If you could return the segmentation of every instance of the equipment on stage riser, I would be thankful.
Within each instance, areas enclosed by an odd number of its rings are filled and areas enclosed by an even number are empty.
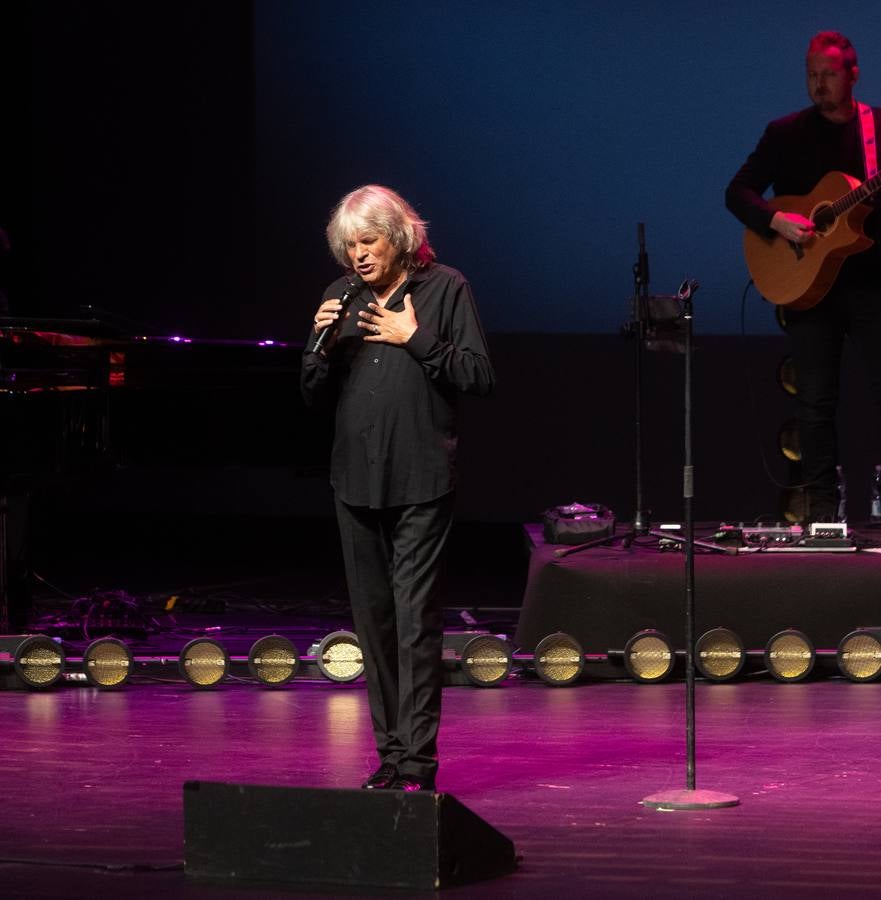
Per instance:
[[[760,550],[768,552],[843,551],[856,550],[856,545],[848,532],[847,524],[842,522],[821,523],[810,523],[807,532],[799,525],[751,526],[722,524],[714,535],[714,540],[719,544],[725,546],[736,546],[739,552],[754,552]]]
[[[616,522],[614,512],[604,505],[599,503],[582,504],[576,501],[569,504],[554,506],[544,511],[542,517],[545,541],[549,543],[577,545],[595,539],[614,536]]]
[[[347,790],[240,785],[211,782],[189,782],[184,785],[185,871],[189,876],[245,882],[280,882],[310,886],[331,885],[362,886],[428,891],[512,873],[517,863],[513,842],[447,793]]]

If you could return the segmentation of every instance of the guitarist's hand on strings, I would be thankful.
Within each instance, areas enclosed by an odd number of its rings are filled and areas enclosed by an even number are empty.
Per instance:
[[[770,227],[788,241],[799,244],[806,243],[815,233],[815,227],[813,222],[799,214],[777,211],[770,222]]]

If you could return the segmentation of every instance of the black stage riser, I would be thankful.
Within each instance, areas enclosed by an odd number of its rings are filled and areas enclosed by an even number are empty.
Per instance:
[[[511,841],[448,794],[389,791],[331,790],[229,784],[213,782],[189,782],[184,785],[185,867],[188,876],[249,882],[293,883],[308,886],[333,885],[384,887],[427,891],[507,874],[516,868],[516,856]]]
[[[747,649],[760,649],[780,630],[793,627],[804,632],[818,649],[835,649],[845,635],[857,628],[881,626],[881,556],[874,553],[765,553],[732,556],[700,553],[695,560],[696,637],[717,626],[737,632]],[[536,529],[529,527],[535,543],[531,558],[529,576],[515,642],[524,651],[529,653],[544,636],[559,631],[573,635],[589,654],[623,649],[630,636],[651,627],[667,635],[677,650],[684,649],[685,574],[683,553],[662,553],[651,547],[598,547],[559,560],[554,557],[555,546],[544,543]]]

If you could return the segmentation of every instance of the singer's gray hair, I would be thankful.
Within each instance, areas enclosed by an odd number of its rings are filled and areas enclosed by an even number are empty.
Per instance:
[[[427,234],[427,224],[401,196],[389,188],[378,185],[364,185],[343,197],[333,210],[326,231],[329,248],[335,259],[346,269],[351,269],[351,263],[347,253],[347,242],[354,239],[359,233],[374,230],[385,236],[400,253],[402,266],[408,271],[414,271],[427,265],[436,257],[428,241]]]

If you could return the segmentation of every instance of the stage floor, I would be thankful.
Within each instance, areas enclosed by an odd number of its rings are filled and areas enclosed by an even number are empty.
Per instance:
[[[714,811],[665,813],[647,810],[638,802],[649,793],[685,787],[684,685],[605,682],[555,689],[539,683],[512,681],[496,689],[445,688],[439,785],[513,840],[523,859],[517,874],[445,892],[449,896],[494,898],[599,897],[876,897],[881,878],[881,822],[877,814],[881,777],[876,754],[881,715],[878,684],[854,684],[836,679],[784,685],[764,679],[697,687],[697,787],[737,794],[742,805]],[[300,681],[276,692],[240,682],[201,692],[176,683],[139,683],[108,693],[69,684],[47,693],[0,691],[3,736],[0,768],[3,826],[0,835],[0,893],[5,898],[205,898],[310,896],[290,889],[192,883],[183,874],[182,784],[190,779],[333,788],[356,786],[374,763],[364,686]]]

